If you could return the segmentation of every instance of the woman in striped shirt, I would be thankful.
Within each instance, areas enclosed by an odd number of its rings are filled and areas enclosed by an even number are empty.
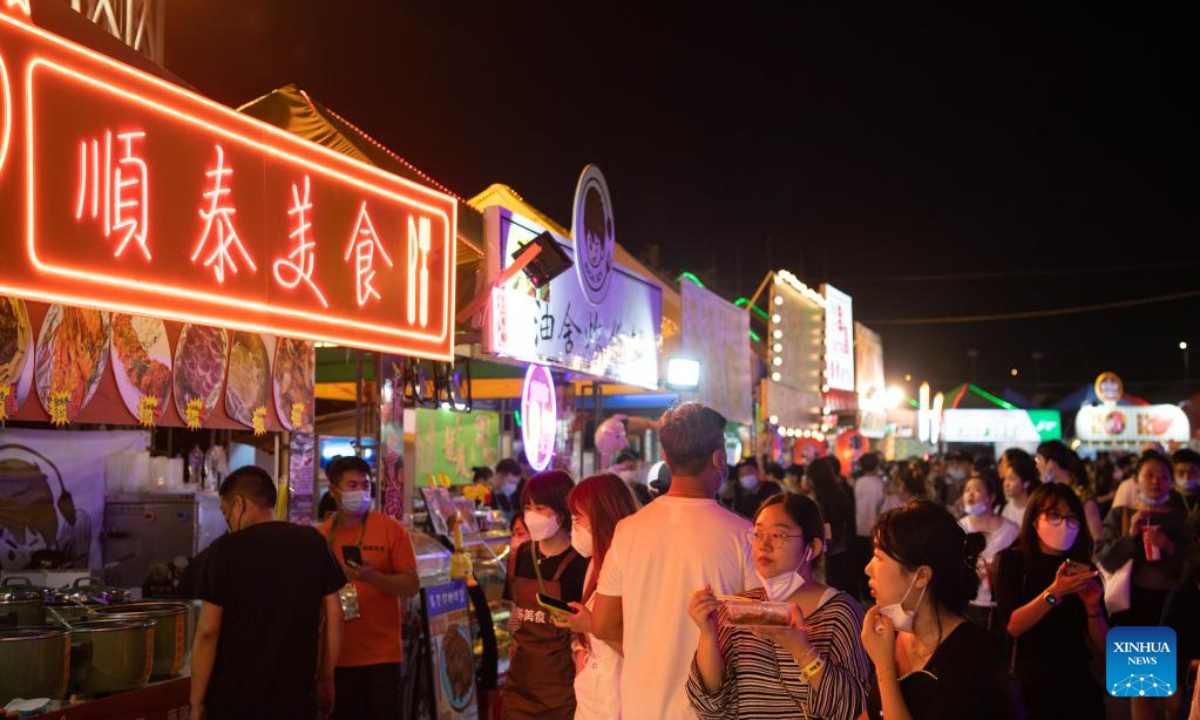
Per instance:
[[[755,567],[764,587],[744,593],[743,599],[791,603],[791,627],[732,626],[727,608],[706,588],[694,594],[687,610],[700,629],[700,638],[687,689],[692,706],[703,720],[726,718],[758,718],[801,717],[829,720],[854,720],[864,709],[869,662],[858,637],[864,612],[852,597],[813,580],[813,569],[824,548],[824,522],[816,503],[802,495],[787,494],[770,497],[758,510],[751,538]]]

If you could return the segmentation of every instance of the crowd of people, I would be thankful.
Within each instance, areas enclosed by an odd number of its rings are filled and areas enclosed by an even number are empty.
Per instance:
[[[1133,718],[1187,718],[1200,642],[1200,543],[1200,456],[1188,449],[1085,461],[1061,442],[1043,443],[1034,454],[1010,448],[998,460],[955,453],[891,463],[865,453],[848,474],[834,457],[788,467],[744,458],[732,466],[724,448],[724,417],[700,404],[683,404],[663,415],[658,436],[672,479],[665,493],[640,488],[628,472],[599,474],[577,483],[561,470],[534,475],[519,494],[531,540],[516,545],[512,587],[515,651],[499,714],[511,718],[1105,718],[1107,695],[1099,679],[1107,630],[1114,625],[1169,625],[1178,632],[1180,690],[1173,697],[1125,699]],[[755,600],[786,605],[787,624],[747,624],[742,618]],[[1121,599],[1121,569],[1129,580]]]
[[[493,506],[509,518],[513,539],[504,594],[511,604],[512,655],[496,711],[502,718],[938,718],[1104,718],[1106,694],[1097,673],[1111,625],[1168,625],[1177,631],[1179,691],[1171,698],[1132,698],[1132,718],[1187,718],[1200,642],[1200,455],[1188,449],[1085,461],[1061,442],[1043,443],[1034,454],[1010,448],[997,460],[955,454],[887,463],[874,452],[860,456],[849,473],[835,457],[790,467],[727,456],[723,416],[702,404],[684,403],[663,414],[657,433],[668,472],[649,484],[636,453],[613,458],[608,471],[578,481],[560,469],[534,474],[512,459],[476,472],[476,481],[491,485]],[[369,509],[369,467],[346,457],[328,471],[335,509],[318,531],[273,521],[274,485],[266,474],[249,467],[233,472],[220,491],[230,532],[211,547],[196,584],[203,603],[193,659],[193,717],[313,716],[319,711],[352,718],[399,717],[400,599],[419,592],[411,541],[401,524]]]

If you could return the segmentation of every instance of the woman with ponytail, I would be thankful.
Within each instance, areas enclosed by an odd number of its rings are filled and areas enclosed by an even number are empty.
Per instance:
[[[874,529],[874,554],[866,570],[872,594],[878,603],[866,613],[860,639],[875,666],[876,674],[868,703],[869,717],[885,717],[889,720],[927,719],[1000,720],[1014,717],[1004,672],[1003,653],[996,640],[966,617],[967,606],[978,590],[977,560],[986,543],[982,533],[966,533],[944,507],[928,501],[917,501],[882,514]]]
[[[1011,639],[1010,669],[1016,678],[1027,713],[1026,720],[1073,717],[1105,718],[1104,692],[1089,670],[1093,649],[1102,652],[1109,627],[1103,609],[1101,586],[1091,562],[1092,540],[1086,524],[1084,506],[1076,493],[1066,484],[1050,483],[1039,486],[1031,495],[1016,547],[1001,552],[996,561],[997,620],[1005,626]]]

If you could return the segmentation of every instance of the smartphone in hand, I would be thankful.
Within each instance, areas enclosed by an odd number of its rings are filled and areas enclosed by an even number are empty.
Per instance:
[[[363,566],[363,561],[360,548],[354,545],[347,545],[342,547],[343,558],[348,563],[352,563],[358,566]]]
[[[545,594],[539,593],[537,599],[539,605],[555,613],[562,615],[575,615],[576,611],[567,603],[561,600],[552,597]]]

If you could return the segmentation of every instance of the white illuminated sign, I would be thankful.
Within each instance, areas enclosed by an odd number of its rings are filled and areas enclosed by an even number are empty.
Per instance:
[[[823,293],[826,301],[825,314],[825,348],[826,384],[833,390],[855,391],[854,325],[851,297],[830,285],[823,285]]]

